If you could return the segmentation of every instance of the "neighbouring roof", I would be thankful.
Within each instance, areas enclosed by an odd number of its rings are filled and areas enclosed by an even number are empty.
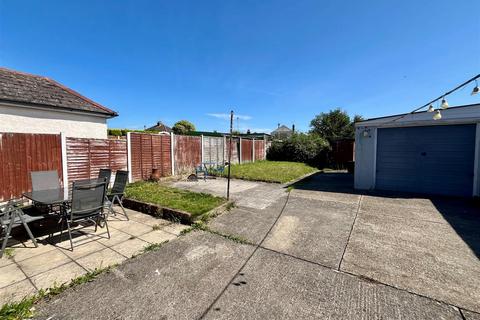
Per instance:
[[[49,78],[41,76],[29,74],[0,67],[0,102],[5,102],[23,105],[28,105],[60,110],[65,110],[85,112],[99,114],[109,117],[113,117],[119,114],[85,97],[73,90]]]
[[[146,130],[155,131],[167,132],[171,132],[172,130],[171,128],[160,121],[158,121],[157,124],[151,127],[146,129]]]
[[[276,130],[275,130],[271,132],[272,135],[276,133],[279,133],[284,132],[282,133],[288,132],[292,132],[292,130],[286,126],[284,125],[279,126]]]

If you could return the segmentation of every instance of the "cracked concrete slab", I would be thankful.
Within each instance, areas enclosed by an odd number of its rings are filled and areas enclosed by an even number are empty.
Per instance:
[[[378,210],[364,209],[363,204],[355,225],[342,263],[341,270],[371,278],[381,282],[471,310],[480,311],[480,266],[479,259],[472,247],[480,245],[480,237],[476,226],[469,227],[462,225],[454,228],[449,224],[412,219],[408,208],[399,209],[399,214],[405,212],[407,218],[385,214]],[[407,205],[409,200],[404,200]]]
[[[39,310],[38,319],[168,319],[174,318],[191,319],[198,318],[216,298],[254,249],[252,245],[242,245],[209,233],[195,231],[166,244],[157,251],[148,253],[126,262],[110,273],[102,275],[94,281],[65,292],[46,303],[41,304],[36,308]]]
[[[262,246],[277,251],[288,254],[334,268],[338,267],[347,242],[354,219],[356,211],[357,204],[348,204],[336,202],[322,201],[314,200],[291,196],[287,205],[282,215],[266,239]]]
[[[333,270],[260,248],[246,265],[221,297],[212,307],[204,319],[342,319],[446,319],[462,319],[458,309],[438,302],[383,285],[366,281],[353,276],[337,272]]]

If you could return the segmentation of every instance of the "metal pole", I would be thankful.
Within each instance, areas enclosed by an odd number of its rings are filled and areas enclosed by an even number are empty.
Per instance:
[[[233,124],[233,117],[234,113],[235,112],[231,111],[230,118],[230,132],[229,143],[228,162],[228,167],[227,186],[227,200],[229,200],[230,190],[230,186],[231,166],[231,162],[232,144]]]

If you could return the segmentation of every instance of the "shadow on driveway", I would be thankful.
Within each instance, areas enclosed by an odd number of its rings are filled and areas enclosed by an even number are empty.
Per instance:
[[[353,174],[342,172],[336,172],[332,173],[318,173],[293,184],[293,188],[299,190],[329,192],[350,194],[365,195],[387,199],[423,199],[431,201],[435,208],[476,255],[480,260],[480,205],[472,199],[464,198],[441,196],[434,196],[422,194],[392,192],[388,191],[367,191],[354,189],[354,179]],[[423,218],[428,220],[428,217]]]

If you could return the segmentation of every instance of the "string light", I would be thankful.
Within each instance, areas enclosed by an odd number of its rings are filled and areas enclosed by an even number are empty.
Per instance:
[[[475,95],[480,93],[480,89],[478,86],[477,78],[478,80],[480,78],[480,74],[477,75],[461,84],[437,98],[415,109],[409,113],[401,115],[387,122],[382,124],[383,125],[397,121],[405,117],[410,114],[413,114],[427,107],[428,107],[427,112],[435,112],[433,119],[438,120],[442,118],[442,116],[439,109],[435,110],[433,104],[441,100],[440,108],[445,110],[450,107],[446,99],[447,96],[456,91],[463,88],[471,82],[475,81],[476,85],[472,90],[471,95]]]
[[[439,109],[438,108],[435,112],[434,117],[433,115],[433,120],[440,120],[442,117],[441,113]]]
[[[446,99],[444,97],[441,102],[441,109],[446,109],[450,106],[449,105]]]
[[[472,96],[478,94],[480,92],[480,88],[479,88],[477,80],[475,80],[475,84],[476,84],[471,93]]]

